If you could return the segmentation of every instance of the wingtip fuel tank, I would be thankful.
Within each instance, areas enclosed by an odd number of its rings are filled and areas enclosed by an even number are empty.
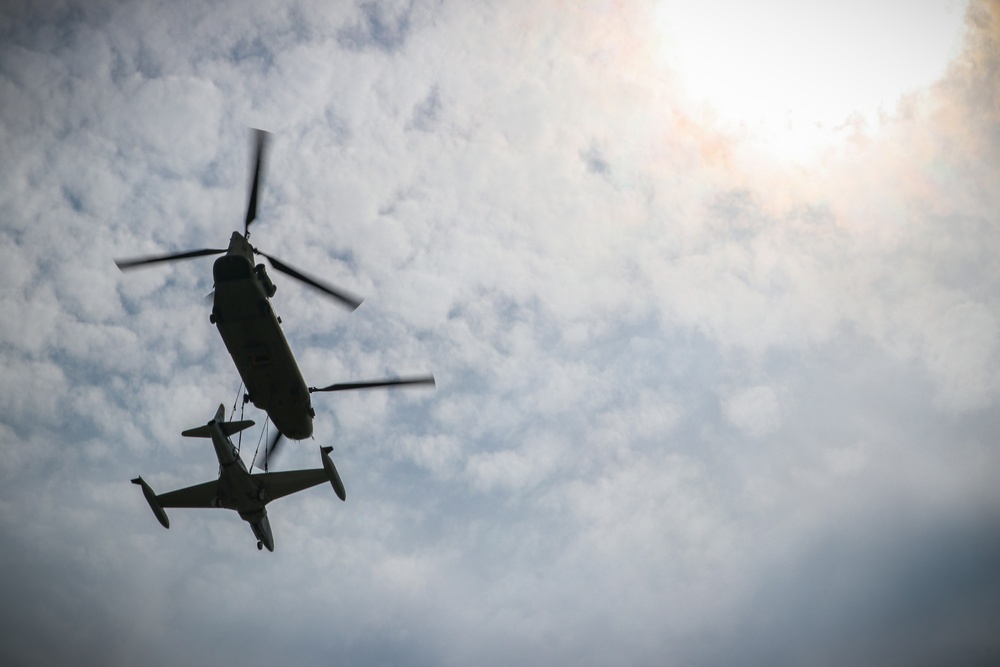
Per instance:
[[[169,529],[169,520],[164,510],[160,504],[156,495],[145,481],[140,476],[132,480],[132,483],[140,485],[144,496],[157,519],[163,527]]]
[[[321,450],[323,465],[329,480],[336,494],[342,501],[346,501],[346,490],[335,466],[329,455],[333,448],[325,445]]]

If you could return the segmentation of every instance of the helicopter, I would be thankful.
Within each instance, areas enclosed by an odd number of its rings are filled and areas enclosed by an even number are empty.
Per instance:
[[[277,290],[263,263],[255,263],[255,254],[265,258],[272,268],[317,290],[354,311],[362,301],[355,296],[296,269],[277,258],[250,245],[250,225],[257,219],[258,199],[268,133],[256,128],[253,132],[253,175],[242,235],[239,231],[232,232],[227,249],[207,248],[168,254],[114,260],[119,269],[124,271],[154,264],[222,254],[213,264],[214,292],[210,322],[216,326],[246,388],[244,399],[266,413],[277,429],[263,459],[266,471],[268,457],[277,447],[282,437],[300,441],[312,436],[315,413],[309,396],[313,393],[409,385],[436,385],[432,375],[390,378],[333,384],[323,387],[307,387],[281,327],[281,319],[274,313],[270,300]]]
[[[271,501],[329,481],[336,494],[342,501],[346,501],[346,490],[330,455],[332,447],[320,447],[323,468],[256,474],[250,474],[229,436],[254,425],[253,420],[224,422],[225,408],[221,404],[215,416],[206,425],[181,432],[184,437],[211,438],[220,467],[219,479],[158,495],[151,488],[140,476],[130,481],[141,487],[144,496],[157,519],[164,528],[169,528],[169,521],[164,508],[221,508],[236,510],[242,519],[250,524],[260,550],[266,547],[270,552],[274,552],[274,541],[265,506]]]

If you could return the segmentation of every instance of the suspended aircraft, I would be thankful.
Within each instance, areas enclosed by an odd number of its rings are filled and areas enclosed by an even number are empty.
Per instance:
[[[186,437],[211,438],[221,471],[217,480],[157,495],[140,476],[131,481],[139,485],[153,513],[164,528],[169,528],[169,521],[164,508],[223,508],[237,511],[241,519],[248,522],[257,540],[258,551],[265,547],[273,553],[274,541],[265,506],[273,500],[328,482],[341,500],[346,501],[346,491],[330,455],[332,447],[320,447],[323,468],[304,470],[250,474],[229,436],[254,425],[253,420],[224,422],[225,408],[221,404],[215,417],[205,425],[184,431],[182,435]]]
[[[254,168],[243,233],[233,231],[227,249],[207,248],[167,254],[115,260],[116,265],[123,271],[159,263],[223,254],[213,265],[214,293],[210,322],[216,325],[246,387],[245,400],[267,413],[276,428],[276,432],[263,457],[263,467],[283,436],[297,441],[312,436],[315,413],[309,395],[313,393],[408,385],[435,385],[433,375],[391,378],[334,384],[323,387],[307,387],[282,330],[280,318],[275,314],[270,301],[276,290],[263,263],[255,264],[254,255],[260,255],[276,270],[304,283],[354,311],[362,301],[348,292],[321,281],[252,246],[249,241],[251,224],[257,219],[259,194],[268,133],[254,129]]]

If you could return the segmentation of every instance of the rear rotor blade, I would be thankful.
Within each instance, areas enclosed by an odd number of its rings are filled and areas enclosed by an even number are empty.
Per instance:
[[[269,467],[273,464],[275,455],[279,450],[280,446],[285,437],[275,428],[274,435],[265,448],[262,461],[255,461],[254,466],[267,472]]]
[[[360,389],[406,385],[424,385],[437,386],[433,375],[415,377],[377,380],[348,383],[341,383],[333,384],[323,388],[310,387],[308,392],[329,392]]]
[[[227,249],[201,249],[186,252],[155,256],[147,256],[129,259],[115,260],[116,265],[121,270],[136,268],[141,266],[155,263],[172,261],[226,253]]]
[[[256,252],[267,259],[272,266],[277,270],[303,282],[338,300],[353,310],[362,304],[362,300],[347,292],[335,288],[314,278],[304,274],[297,270],[291,267],[274,257],[266,254],[255,249]]]
[[[249,225],[256,219],[258,207],[258,195],[261,179],[261,174],[264,150],[268,133],[262,130],[254,129],[254,168],[252,185],[246,214],[244,236],[247,235]]]

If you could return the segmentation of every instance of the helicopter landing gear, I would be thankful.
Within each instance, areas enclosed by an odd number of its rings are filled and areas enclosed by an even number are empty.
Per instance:
[[[258,551],[263,549],[263,545],[262,541],[258,541],[257,544]]]
[[[251,401],[251,397],[249,393],[244,393],[243,400],[243,404],[245,405]]]

